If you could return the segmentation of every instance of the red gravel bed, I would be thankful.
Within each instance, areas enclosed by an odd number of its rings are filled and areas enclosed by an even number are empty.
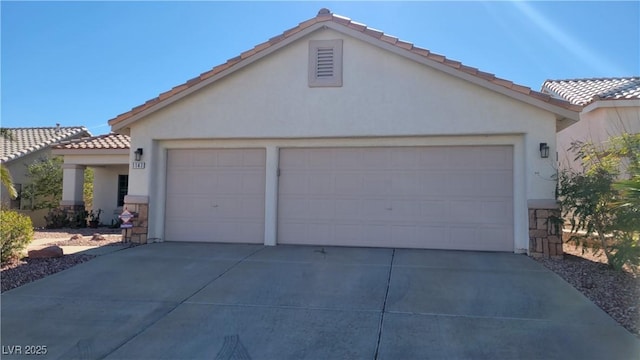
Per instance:
[[[23,285],[67,269],[90,260],[96,255],[78,254],[70,254],[59,258],[39,259],[33,259],[25,258],[5,264],[0,268],[1,288],[1,293]]]

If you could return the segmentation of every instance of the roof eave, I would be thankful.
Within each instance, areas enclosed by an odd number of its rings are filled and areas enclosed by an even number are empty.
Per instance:
[[[634,107],[640,107],[640,99],[603,99],[599,100],[595,100],[584,107],[582,113],[586,113],[590,112],[599,108],[611,108]]]
[[[51,151],[53,155],[129,155],[131,149],[56,149],[52,148]]]
[[[122,130],[138,120],[151,114],[189,95],[194,92],[211,84],[259,60],[297,40],[319,29],[325,28],[328,22],[319,22],[299,31],[251,56],[240,60],[239,62],[199,83],[171,96],[143,111],[119,122],[114,122],[117,118],[109,121],[112,132],[122,132]]]

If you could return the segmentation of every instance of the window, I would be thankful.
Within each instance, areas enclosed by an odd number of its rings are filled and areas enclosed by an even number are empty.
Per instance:
[[[342,87],[342,39],[334,40],[311,40],[309,43],[309,87]]]
[[[128,175],[118,175],[118,191],[117,206],[123,206],[124,204],[124,198],[128,191]]]

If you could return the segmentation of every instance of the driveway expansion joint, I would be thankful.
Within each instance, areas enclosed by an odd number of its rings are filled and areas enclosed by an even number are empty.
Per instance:
[[[375,352],[374,359],[378,360],[379,356],[380,342],[381,342],[384,320],[384,315],[386,310],[386,306],[389,293],[390,286],[394,260],[395,254],[396,249],[392,249],[391,258],[387,280],[387,284],[382,308],[381,313],[379,325]]]
[[[257,249],[253,252],[247,255],[236,262],[232,265],[228,267],[225,271],[221,273],[213,279],[205,284],[183,299],[183,300],[176,302],[174,306],[162,316],[157,319],[138,331],[134,334],[123,341],[109,353],[100,358],[103,359],[114,353],[148,329],[160,321],[168,316],[173,312],[181,305],[185,303],[199,292],[240,264],[248,258],[265,249],[266,248],[262,247]]]

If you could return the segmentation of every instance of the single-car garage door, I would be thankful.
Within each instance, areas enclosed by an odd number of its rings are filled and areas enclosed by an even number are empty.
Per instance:
[[[513,151],[511,146],[440,146],[433,147],[319,148],[286,148],[280,150],[280,165],[278,219],[278,242],[286,244],[304,244],[503,251],[513,252]]]
[[[169,241],[196,241],[219,242],[264,243],[264,203],[265,149],[170,149],[167,156],[165,231],[165,239]]]

